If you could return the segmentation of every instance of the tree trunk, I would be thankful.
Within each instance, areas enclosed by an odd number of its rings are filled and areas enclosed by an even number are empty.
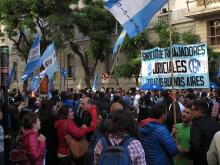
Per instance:
[[[139,81],[138,83],[139,75],[135,75],[135,81],[137,88],[139,85]]]

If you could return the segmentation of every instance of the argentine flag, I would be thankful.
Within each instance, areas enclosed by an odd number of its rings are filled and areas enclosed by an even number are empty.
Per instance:
[[[120,35],[115,44],[114,45],[113,51],[113,55],[117,52],[120,45],[122,45],[123,42],[126,35],[126,31],[124,30],[123,30]]]
[[[45,72],[49,79],[52,79],[53,76],[56,71],[57,71],[58,67],[58,66],[56,58],[55,48],[53,43],[49,45],[45,51],[41,58],[41,62],[45,69]]]
[[[32,80],[30,88],[30,90],[36,92],[38,89],[40,85],[40,77],[38,73]]]
[[[40,52],[40,37],[38,34],[37,37],[35,39],[29,52],[28,60],[26,65],[22,76],[21,77],[23,81],[30,77],[31,73],[37,69],[41,66],[41,62],[40,57],[41,57]]]
[[[96,73],[95,76],[93,83],[92,91],[95,92],[97,89],[98,77],[98,73]]]
[[[168,0],[108,0],[105,4],[105,6],[113,15],[119,22],[124,28],[127,32],[130,38],[134,37],[139,33],[143,32],[146,27],[149,23],[152,18],[156,13],[167,1]]]

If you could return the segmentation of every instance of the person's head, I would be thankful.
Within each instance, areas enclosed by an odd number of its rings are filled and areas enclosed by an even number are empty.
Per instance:
[[[192,105],[192,104],[196,99],[196,95],[194,93],[190,93],[186,95],[184,103],[186,103],[183,105],[188,106]]]
[[[58,111],[57,117],[59,118],[57,119],[73,119],[73,112],[71,107],[66,105],[63,105]]]
[[[185,108],[182,113],[182,120],[185,124],[186,123],[190,122],[192,117],[191,114],[191,110],[189,108]]]
[[[153,106],[152,107],[152,118],[154,118],[160,120],[162,122],[164,122],[166,119],[166,114],[167,110],[165,105],[163,104],[157,104]]]
[[[22,122],[22,125],[24,129],[35,129],[33,130],[38,131],[40,128],[40,121],[38,116],[39,115],[33,112],[28,112],[28,113],[24,115]]]
[[[80,109],[84,111],[88,111],[90,106],[92,102],[92,100],[88,97],[84,97],[86,98],[82,98],[80,102]]]
[[[184,96],[180,94],[177,94],[176,96],[176,100],[182,104],[184,104]]]
[[[198,101],[193,102],[191,110],[192,118],[192,119],[196,119],[200,117],[205,114],[208,114],[209,111],[207,102],[198,100]]]
[[[131,136],[137,136],[138,132],[138,127],[137,123],[134,118],[131,112],[131,111],[123,109],[118,109],[120,110],[113,111],[112,114],[112,122],[110,130],[110,133],[114,134],[112,135],[116,135],[120,136],[126,134],[130,135]]]
[[[123,105],[121,103],[117,102],[113,102],[110,107],[110,112],[112,113],[114,111],[121,109],[123,109]]]

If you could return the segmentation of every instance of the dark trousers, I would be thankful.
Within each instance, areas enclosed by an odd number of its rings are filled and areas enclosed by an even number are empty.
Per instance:
[[[4,165],[5,164],[4,161],[4,152],[0,152],[0,165]]]
[[[74,164],[71,160],[70,156],[66,156],[68,157],[57,158],[59,159],[59,165],[74,165]]]

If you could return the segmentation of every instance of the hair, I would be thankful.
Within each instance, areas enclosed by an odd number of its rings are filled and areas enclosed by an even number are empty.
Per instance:
[[[208,114],[209,112],[209,110],[208,105],[206,101],[204,101],[198,100],[194,102],[191,104],[197,108],[197,109],[201,111],[202,114]]]
[[[132,114],[129,110],[121,109],[120,109],[116,111],[113,111],[112,116],[112,121],[110,131],[113,135],[123,136],[125,134],[129,134],[131,136],[137,136],[138,134],[138,125],[134,118]]]
[[[69,109],[72,107],[65,105],[64,105],[58,110],[57,119],[67,119],[69,113]]]
[[[162,114],[166,114],[167,110],[166,106],[163,104],[156,104],[152,106],[152,118],[159,119],[160,118]]]
[[[196,95],[194,93],[190,93],[186,95],[185,98],[186,99],[187,98],[191,100],[196,100]]]
[[[22,125],[24,129],[29,129],[33,128],[33,124],[36,123],[38,118],[38,114],[37,114],[33,112],[29,112],[25,114],[22,121]]]

